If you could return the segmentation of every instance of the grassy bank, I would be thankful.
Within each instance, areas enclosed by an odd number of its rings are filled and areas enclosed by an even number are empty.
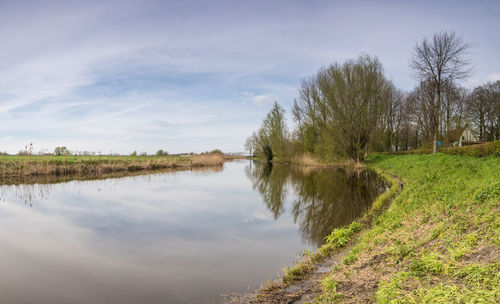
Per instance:
[[[215,153],[213,154],[207,154],[187,156],[0,156],[0,177],[20,177],[31,176],[54,175],[82,174],[97,175],[106,174],[114,172],[133,172],[147,170],[154,170],[172,168],[184,168],[221,165],[224,160],[224,155]]]
[[[367,165],[388,174],[395,175],[404,181],[405,187],[393,201],[388,209],[375,219],[372,226],[362,232],[352,248],[328,276],[322,280],[322,292],[315,302],[322,303],[365,303],[369,302],[390,303],[500,303],[500,276],[499,272],[500,232],[500,157],[480,158],[440,154],[435,155],[376,155],[368,158]],[[337,236],[342,242],[356,230],[357,226],[344,228],[344,232],[338,230]]]
[[[402,186],[402,182],[396,177],[380,170],[376,170],[381,177],[385,180],[387,186],[387,190],[376,198],[371,207],[363,216],[345,227],[336,228],[325,238],[324,243],[320,248],[313,253],[307,252],[304,253],[304,258],[292,267],[284,267],[282,276],[275,280],[270,279],[264,282],[261,286],[260,290],[254,296],[251,294],[243,297],[239,296],[232,299],[233,303],[290,303],[298,300],[305,301],[312,300],[315,294],[318,294],[320,284],[324,274],[324,269],[328,269],[342,261],[348,261],[355,257],[356,252],[347,252],[358,237],[361,232],[366,230],[371,224],[374,218],[384,212],[394,197],[400,193]],[[301,167],[310,170],[319,170],[332,166],[336,167],[338,164],[326,163],[318,163],[308,162],[309,167]],[[348,163],[344,162],[339,165],[351,168],[360,165],[355,163]],[[331,282],[324,281],[325,287]],[[335,185],[323,185],[327,187],[335,187]]]

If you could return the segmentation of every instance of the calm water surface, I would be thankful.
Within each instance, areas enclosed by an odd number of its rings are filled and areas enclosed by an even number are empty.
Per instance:
[[[100,180],[76,181],[52,184],[25,184],[0,186],[0,303],[213,303],[221,300],[221,294],[258,288],[261,282],[276,275],[282,267],[293,262],[303,250],[314,249],[333,228],[349,223],[369,207],[374,198],[386,188],[373,172],[351,172],[339,169],[317,169],[279,165],[272,166],[244,161],[225,163],[224,169],[203,171],[184,171]]]

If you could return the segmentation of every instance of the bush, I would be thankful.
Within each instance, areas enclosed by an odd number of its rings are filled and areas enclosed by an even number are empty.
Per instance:
[[[156,156],[168,156],[169,154],[168,152],[161,149],[156,152]]]
[[[60,147],[56,147],[54,151],[54,154],[57,156],[69,155],[72,153],[64,146]]]
[[[500,140],[496,140],[498,141],[491,142],[484,144],[473,145],[469,146],[457,147],[449,147],[441,149],[441,152],[449,154],[458,155],[464,155],[480,157],[491,155],[500,156]]]
[[[490,156],[500,156],[500,140],[489,142],[489,143],[458,147],[445,147],[438,150],[439,152],[454,155],[459,155],[479,157]],[[405,151],[394,152],[394,154],[432,154],[432,149],[421,148],[417,149]]]

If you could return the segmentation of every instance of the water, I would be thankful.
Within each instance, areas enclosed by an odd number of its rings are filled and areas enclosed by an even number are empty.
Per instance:
[[[220,295],[229,292],[245,292],[259,287],[260,282],[276,275],[282,267],[293,262],[303,250],[314,249],[333,228],[350,222],[368,208],[375,197],[385,188],[373,172],[348,172],[338,169],[319,170],[281,165],[269,166],[247,161],[225,163],[223,170],[166,172],[139,176],[47,184],[37,183],[0,186],[0,303],[213,303],[221,300]]]

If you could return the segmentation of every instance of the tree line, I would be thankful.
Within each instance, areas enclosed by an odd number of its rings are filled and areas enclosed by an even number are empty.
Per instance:
[[[365,55],[320,69],[316,74],[303,80],[292,109],[293,118],[296,126],[292,132],[288,130],[285,121],[285,110],[276,102],[263,121],[261,127],[248,138],[245,145],[250,154],[269,159],[290,160],[305,153],[326,161],[342,158],[361,162],[370,151],[389,152],[432,147],[435,154],[442,145],[451,145],[457,134],[467,126],[476,136],[479,141],[491,141],[500,139],[500,81],[485,83],[469,91],[458,83],[471,74],[471,65],[467,58],[468,51],[472,46],[454,33],[444,31],[433,35],[431,39],[425,38],[415,46],[411,66],[419,84],[409,92],[400,91],[385,75],[381,62],[375,57]]]

